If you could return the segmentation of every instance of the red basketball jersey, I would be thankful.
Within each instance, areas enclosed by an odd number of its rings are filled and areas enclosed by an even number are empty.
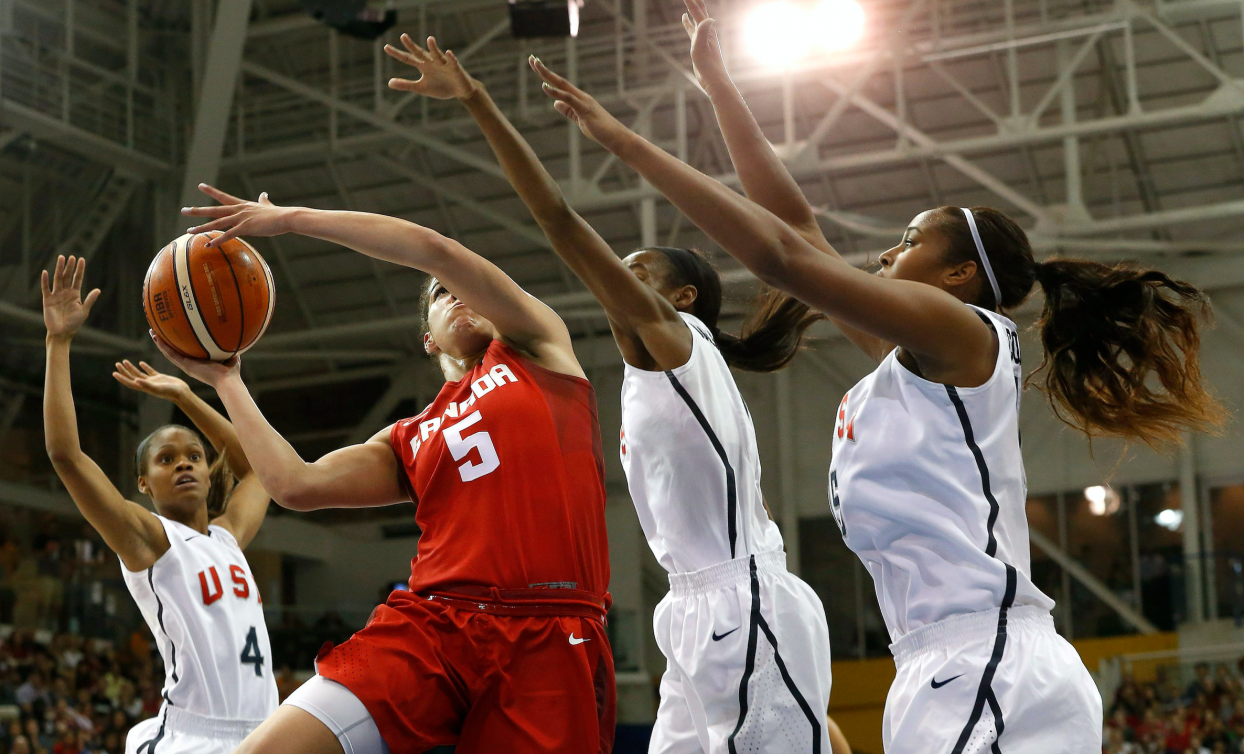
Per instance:
[[[586,379],[556,373],[533,364],[501,341],[493,341],[480,364],[461,380],[446,383],[433,403],[416,417],[395,423],[390,436],[391,446],[402,463],[417,506],[416,520],[422,531],[410,581],[412,591],[425,592],[460,584],[511,589],[551,587],[572,588],[604,596],[610,577],[605,516],[604,468],[595,396],[592,386]]]

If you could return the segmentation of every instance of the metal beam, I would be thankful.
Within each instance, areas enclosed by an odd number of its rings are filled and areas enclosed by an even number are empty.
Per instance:
[[[344,445],[359,444],[366,441],[383,427],[384,421],[403,400],[417,396],[419,387],[419,372],[425,368],[426,359],[416,358],[407,362],[392,373],[389,387],[377,399],[367,413],[349,433]]]
[[[551,243],[538,227],[526,224],[490,208],[479,201],[445,187],[444,183],[405,166],[392,157],[377,157],[372,158],[375,163],[384,169],[401,176],[445,198],[541,247],[551,249]]]
[[[1039,226],[1050,222],[1046,210],[1035,202],[1011,188],[1004,182],[958,155],[946,154],[940,157],[955,169],[994,192],[1037,220]],[[836,92],[868,114],[918,145],[927,148],[934,148],[938,145],[934,139],[910,124],[900,121],[896,116],[869,99],[857,93],[852,93],[846,86],[826,77],[821,82],[826,88]]]
[[[236,84],[246,39],[246,32],[253,0],[220,0],[216,9],[216,17],[195,112],[194,132],[188,148],[180,198],[183,207],[199,204],[201,196],[197,189],[199,183],[215,184],[232,106],[237,88]]]
[[[1055,543],[1030,526],[1029,533],[1032,543],[1045,553],[1070,575],[1117,613],[1142,634],[1158,634],[1158,628],[1126,602],[1114,594],[1105,583],[1101,581]]]
[[[12,128],[35,134],[37,139],[51,143],[70,152],[100,163],[147,178],[160,178],[169,172],[170,165],[164,161],[68,123],[9,99],[0,99],[0,121]]]
[[[384,131],[411,141],[491,175],[504,179],[504,174],[494,162],[480,157],[470,152],[428,135],[423,130],[409,127],[358,106],[333,97],[329,94],[260,65],[250,62],[243,62],[242,68],[248,74],[262,79],[369,124]]]

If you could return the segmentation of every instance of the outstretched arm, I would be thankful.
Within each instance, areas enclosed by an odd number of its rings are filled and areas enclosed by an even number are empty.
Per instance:
[[[368,256],[423,271],[436,277],[456,298],[493,323],[504,339],[542,366],[563,373],[585,376],[573,353],[570,336],[564,323],[548,306],[526,292],[494,264],[455,241],[432,230],[401,219],[369,213],[275,206],[264,193],[256,202],[245,201],[206,185],[199,185],[202,191],[220,202],[220,206],[185,208],[184,214],[215,219],[188,232],[225,231],[209,243],[215,246],[237,235],[272,236],[290,232],[313,237],[353,249]]]
[[[44,415],[45,446],[54,468],[78,508],[130,571],[139,571],[151,566],[170,546],[162,526],[152,513],[136,503],[126,500],[95,462],[81,450],[71,386],[69,352],[73,336],[84,322],[100,292],[94,289],[82,301],[81,290],[86,260],[60,256],[53,275],[44,270],[41,283],[45,324],[47,328]]]
[[[765,282],[854,327],[898,345],[914,355],[924,371],[952,384],[971,384],[980,371],[980,359],[993,343],[993,336],[970,309],[948,293],[930,285],[911,281],[886,279],[866,273],[815,248],[786,223],[761,206],[703,174],[630,131],[589,96],[536,61],[547,94],[555,100],[555,109],[578,124],[580,129],[637,171],[712,239]]]
[[[301,511],[329,508],[375,507],[405,502],[410,499],[398,481],[401,470],[388,441],[388,430],[383,431],[364,443],[337,450],[312,463],[305,462],[293,447],[267,422],[241,379],[240,360],[236,357],[227,364],[190,359],[177,353],[153,333],[157,345],[168,358],[188,374],[216,389],[237,431],[239,440],[263,487],[280,506]]]
[[[442,52],[430,36],[426,51],[403,33],[401,40],[405,51],[386,45],[388,55],[417,69],[422,74],[418,80],[392,79],[389,87],[439,99],[458,98],[478,123],[507,177],[563,261],[574,271],[604,308],[624,359],[633,366],[648,369],[670,369],[684,364],[690,356],[692,335],[672,304],[628,270],[606,242],[568,204],[555,180],[551,177],[525,140],[499,109],[482,84],[468,75],[451,51]]]
[[[727,71],[721,51],[714,20],[709,16],[704,0],[685,0],[688,13],[683,15],[683,23],[691,39],[691,54],[695,72],[712,105],[729,154],[746,196],[774,214],[818,250],[835,257],[841,257],[824,235],[804,194],[772,147]],[[848,339],[879,362],[893,346],[836,318],[835,323]]]

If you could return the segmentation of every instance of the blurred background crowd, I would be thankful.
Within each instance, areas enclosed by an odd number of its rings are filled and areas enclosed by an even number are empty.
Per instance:
[[[1107,710],[1104,741],[1104,754],[1241,754],[1244,750],[1244,695],[1241,688],[1241,675],[1244,671],[1244,657],[1234,665],[1201,663],[1195,666],[1196,679],[1183,688],[1170,679],[1165,667],[1158,667],[1155,680],[1145,684],[1127,678],[1119,687],[1112,703]]]

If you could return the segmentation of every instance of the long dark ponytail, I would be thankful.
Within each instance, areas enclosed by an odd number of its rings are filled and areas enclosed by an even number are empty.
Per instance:
[[[719,274],[703,253],[697,250],[673,247],[652,247],[648,250],[660,252],[670,264],[670,276],[667,282],[677,285],[693,285],[697,291],[692,313],[709,328],[724,359],[730,365],[747,371],[772,372],[785,367],[799,351],[804,334],[809,326],[826,317],[786,294],[769,288],[760,294],[751,315],[744,324],[739,335],[721,331],[718,325],[722,304],[722,288]]]
[[[1059,420],[1087,434],[1138,439],[1157,449],[1180,444],[1184,430],[1215,431],[1225,422],[1226,412],[1201,382],[1199,319],[1209,315],[1208,299],[1198,288],[1160,272],[1123,263],[1108,265],[1092,261],[1061,258],[1037,263],[1025,232],[1012,219],[996,209],[973,206],[972,211],[1002,294],[998,303],[988,285],[982,285],[978,305],[990,309],[1008,309],[1021,305],[1038,283],[1046,299],[1036,326],[1043,345],[1043,363],[1028,377],[1042,390]],[[950,240],[951,262],[980,259],[961,209],[943,206],[938,212],[941,227]]]

